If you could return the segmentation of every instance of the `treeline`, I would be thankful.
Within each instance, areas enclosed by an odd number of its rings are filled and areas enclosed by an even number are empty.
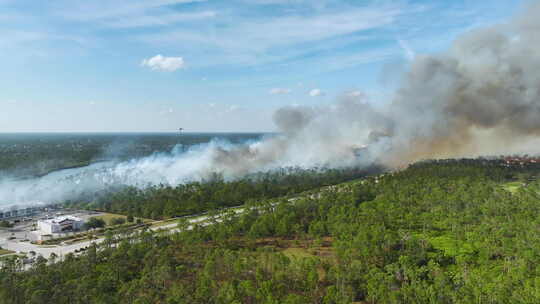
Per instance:
[[[284,303],[292,304],[321,303],[540,303],[540,236],[537,232],[540,227],[540,183],[533,179],[539,171],[535,166],[506,167],[495,161],[461,161],[422,162],[400,172],[384,174],[306,194],[300,198],[251,202],[243,213],[210,214],[210,224],[171,234],[143,232],[131,239],[108,237],[100,248],[92,247],[79,257],[68,255],[64,261],[49,266],[43,259],[27,271],[22,271],[19,262],[8,262],[0,271],[0,299],[6,303]],[[514,180],[526,181],[517,191],[509,192],[504,183]],[[188,224],[182,221],[178,225],[184,229]]]
[[[128,187],[114,190],[99,196],[91,202],[67,202],[68,207],[89,209],[122,214],[145,218],[160,219],[195,214],[214,209],[241,205],[249,200],[273,198],[286,195],[298,193],[323,186],[332,185],[351,180],[377,172],[381,172],[381,168],[374,166],[369,168],[319,169],[284,168],[263,173],[259,173],[247,176],[239,180],[225,181],[217,173],[214,177],[202,182],[192,182],[176,186],[162,185],[151,186],[144,188]]]

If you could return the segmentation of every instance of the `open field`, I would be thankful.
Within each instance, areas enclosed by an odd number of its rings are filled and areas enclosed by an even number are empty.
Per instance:
[[[512,193],[514,193],[518,191],[519,189],[523,187],[523,183],[518,181],[514,182],[511,182],[503,184],[503,189],[504,189]]]
[[[111,225],[111,224],[114,219],[121,218],[125,220],[127,217],[124,215],[109,213],[102,213],[94,218],[103,219],[107,225]]]
[[[15,252],[13,251],[4,249],[0,249],[0,256],[8,254],[11,254]]]

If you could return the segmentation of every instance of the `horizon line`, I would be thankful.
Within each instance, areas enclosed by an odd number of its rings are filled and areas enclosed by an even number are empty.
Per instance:
[[[15,134],[223,134],[227,133],[240,134],[252,134],[275,133],[281,133],[276,131],[181,131],[183,132],[175,131],[20,131],[4,132],[0,131],[0,135]]]

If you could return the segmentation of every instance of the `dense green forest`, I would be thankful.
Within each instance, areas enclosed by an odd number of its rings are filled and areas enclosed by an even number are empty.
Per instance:
[[[302,194],[292,198],[251,201],[240,215],[227,210],[224,214],[211,213],[210,225],[196,225],[189,231],[187,221],[179,221],[180,232],[171,233],[143,231],[108,236],[102,246],[89,248],[80,256],[69,255],[63,260],[49,266],[43,258],[24,272],[19,262],[9,261],[0,271],[0,300],[7,303],[305,303],[540,303],[540,184],[537,180],[540,167],[533,163],[507,165],[503,160],[466,160],[426,161],[397,172],[373,176]]]
[[[383,169],[375,165],[369,168],[317,169],[284,168],[267,172],[249,175],[241,179],[227,182],[218,174],[206,181],[200,182],[192,182],[175,186],[163,185],[151,186],[142,189],[134,187],[114,188],[98,196],[93,195],[94,200],[81,200],[74,202],[66,202],[67,207],[97,210],[134,216],[144,218],[159,219],[175,217],[199,213],[214,209],[242,205],[249,200],[271,198],[297,193],[319,187],[340,183],[378,172]]]

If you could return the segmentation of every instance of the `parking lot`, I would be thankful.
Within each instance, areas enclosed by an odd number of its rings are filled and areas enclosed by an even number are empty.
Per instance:
[[[33,244],[30,241],[30,232],[36,229],[38,220],[50,219],[56,217],[69,215],[81,218],[86,221],[90,217],[102,215],[102,213],[90,211],[80,210],[73,211],[71,210],[55,209],[57,210],[44,211],[34,215],[25,217],[15,218],[10,220],[16,224],[11,228],[0,228],[0,247],[18,253],[26,254],[32,251],[47,258],[54,252],[56,255],[61,256],[65,254],[90,245],[90,241],[68,245],[52,246]],[[77,232],[67,232],[62,235],[67,236],[75,234]]]

